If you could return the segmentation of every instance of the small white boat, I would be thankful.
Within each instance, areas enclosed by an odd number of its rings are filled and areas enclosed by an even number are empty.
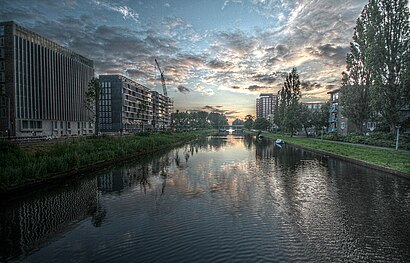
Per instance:
[[[285,142],[283,140],[279,139],[278,138],[275,142],[276,144],[283,145]]]

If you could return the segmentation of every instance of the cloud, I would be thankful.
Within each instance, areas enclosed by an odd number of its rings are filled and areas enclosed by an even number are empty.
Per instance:
[[[256,48],[256,44],[255,40],[251,36],[247,36],[244,32],[237,31],[235,32],[221,32],[216,35],[216,42],[213,46],[214,49],[226,49],[239,55],[249,53]]]
[[[188,88],[184,86],[180,85],[177,86],[177,91],[181,93],[189,93],[191,90]]]
[[[221,9],[222,10],[223,10],[227,7],[229,3],[233,3],[242,4],[242,0],[225,0],[225,1]]]
[[[202,95],[211,96],[215,95],[215,93],[212,89],[208,88],[206,88],[202,86],[199,84],[197,84],[196,87],[196,91],[202,94]]]
[[[321,84],[316,82],[312,83],[309,81],[301,81],[301,88],[307,91],[309,91],[313,89],[320,88],[321,88],[322,85]]]
[[[267,87],[264,86],[252,85],[247,88],[247,89],[251,91],[258,91],[265,90]]]
[[[231,62],[221,61],[217,59],[213,59],[207,63],[207,67],[208,66],[213,69],[226,69],[232,66],[232,64]]]
[[[346,59],[346,56],[349,51],[350,50],[348,45],[343,46],[331,44],[327,43],[329,44],[320,45],[316,47],[308,47],[306,48],[307,52],[315,56],[321,57],[322,58],[331,59],[337,61],[342,61]]]
[[[219,108],[222,108],[218,106],[214,106],[206,105],[207,106],[203,106],[201,109],[206,111],[208,112],[212,112],[221,114],[225,114],[226,111],[222,109]]]
[[[122,6],[114,3],[104,2],[106,1],[93,0],[93,4],[94,3],[99,6],[101,6],[108,9],[119,13],[122,14],[123,18],[125,19],[129,18],[136,22],[139,22],[139,14],[131,8],[127,6]]]

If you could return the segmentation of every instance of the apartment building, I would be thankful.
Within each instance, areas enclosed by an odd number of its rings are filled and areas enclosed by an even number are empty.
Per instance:
[[[121,75],[100,75],[99,78],[102,89],[100,104],[100,116],[99,120],[101,132],[110,132],[131,133],[145,131],[153,129],[152,125],[153,115],[152,96],[151,91],[146,87],[138,83],[133,80]]]
[[[151,91],[152,96],[153,114],[153,118],[152,125],[154,130],[163,130],[170,129],[171,127],[171,115],[173,107],[173,104],[172,99],[156,91]]]
[[[259,118],[264,118],[268,120],[272,120],[273,121],[274,112],[276,107],[277,107],[277,95],[276,95],[269,93],[261,93],[257,99],[256,100],[256,117]]]
[[[20,26],[13,22],[0,22],[0,136],[15,136],[19,137],[34,136],[51,136],[92,134],[94,129],[90,119],[90,115],[84,104],[86,91],[89,81],[94,75],[93,61],[82,56],[38,34]]]

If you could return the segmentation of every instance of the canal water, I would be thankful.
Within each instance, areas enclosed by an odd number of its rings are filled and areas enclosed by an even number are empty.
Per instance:
[[[349,163],[318,155],[287,145],[280,148],[269,140],[257,141],[251,137],[227,136],[216,136],[201,139],[177,148],[89,175],[80,180],[70,181],[17,199],[1,201],[0,222],[0,261],[47,262],[274,262],[304,261],[321,262],[351,261],[356,262],[404,262],[410,260],[410,180],[381,173]]]

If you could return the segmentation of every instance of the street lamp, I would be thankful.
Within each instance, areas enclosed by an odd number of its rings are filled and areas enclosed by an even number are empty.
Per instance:
[[[399,130],[401,127],[402,126],[398,125],[396,126],[395,126],[397,130],[396,143],[396,148],[394,149],[398,150],[399,144]]]

